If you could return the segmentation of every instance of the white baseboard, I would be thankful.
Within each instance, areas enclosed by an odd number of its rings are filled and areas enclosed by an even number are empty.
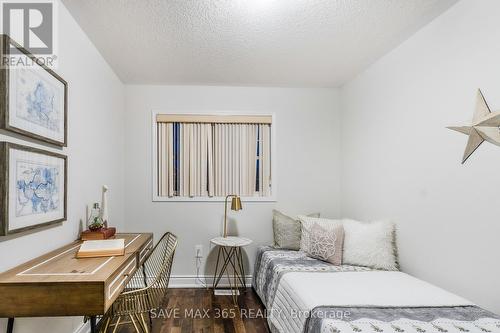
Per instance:
[[[75,330],[74,333],[90,333],[90,322],[85,322],[87,323],[82,323],[80,327]]]
[[[198,278],[194,275],[173,275],[170,277],[169,288],[202,288],[205,286],[199,280],[203,281],[207,287],[211,287],[213,283],[213,276],[201,276]],[[218,287],[229,287],[230,285],[228,281],[227,276],[223,276],[220,281]],[[247,287],[250,287],[252,283],[252,275],[245,275],[245,282]],[[231,283],[233,283],[233,276],[230,276],[231,280]]]

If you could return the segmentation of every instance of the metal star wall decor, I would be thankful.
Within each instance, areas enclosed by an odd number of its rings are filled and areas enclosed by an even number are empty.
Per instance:
[[[468,135],[469,137],[462,161],[462,165],[466,161],[483,142],[487,141],[500,147],[500,112],[492,112],[485,100],[481,90],[478,90],[477,97],[476,107],[472,122],[472,124],[468,126],[451,126],[446,128]]]

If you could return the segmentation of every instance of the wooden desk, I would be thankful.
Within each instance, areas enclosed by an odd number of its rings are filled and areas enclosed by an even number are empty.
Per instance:
[[[125,256],[77,259],[75,255],[82,241],[75,242],[0,274],[0,316],[9,318],[9,325],[12,330],[13,317],[77,316],[81,315],[92,316],[92,329],[95,330],[95,316],[104,314],[118,296],[135,272],[143,262],[153,247],[153,241],[152,234],[138,233],[117,234],[116,238],[125,238]]]

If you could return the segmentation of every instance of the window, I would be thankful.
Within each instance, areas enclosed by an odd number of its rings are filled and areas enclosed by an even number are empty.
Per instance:
[[[154,198],[160,201],[183,199],[217,200],[229,194],[237,194],[247,199],[256,198],[263,200],[272,198],[272,116],[262,115],[245,116],[227,115],[197,115],[163,114],[154,113],[154,176]]]

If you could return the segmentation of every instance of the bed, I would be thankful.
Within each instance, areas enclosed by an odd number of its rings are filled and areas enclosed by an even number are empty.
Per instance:
[[[388,271],[374,270],[366,267],[345,265],[337,266],[306,256],[305,252],[275,249],[271,247],[261,247],[258,251],[253,279],[253,287],[266,307],[270,330],[275,333],[403,332],[425,333],[430,332],[500,332],[500,317],[475,305],[467,300],[399,271]]]

